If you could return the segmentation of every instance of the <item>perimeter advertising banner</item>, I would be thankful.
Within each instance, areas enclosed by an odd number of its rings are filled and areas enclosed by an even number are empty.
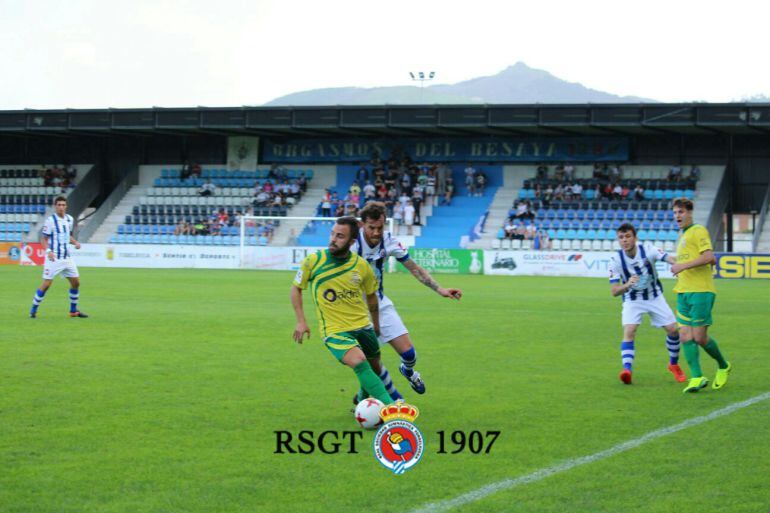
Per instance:
[[[715,276],[720,278],[735,279],[770,279],[770,254],[750,254],[728,253],[716,254],[717,260],[717,264],[715,268]]]
[[[409,248],[409,256],[419,265],[432,273],[467,274],[480,274],[484,269],[484,251],[480,250],[448,249]],[[400,272],[409,272],[405,267],[396,263],[395,269],[390,269]]]
[[[0,243],[0,265],[20,265],[22,244],[13,242],[15,243]]]
[[[484,273],[495,275],[540,275],[549,276],[608,277],[610,260],[614,252],[524,251],[502,250],[500,251],[485,251],[484,262]],[[668,265],[662,262],[658,262],[656,268],[660,278],[672,278]]]

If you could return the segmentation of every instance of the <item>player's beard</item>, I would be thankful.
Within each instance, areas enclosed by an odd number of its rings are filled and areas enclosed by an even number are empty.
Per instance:
[[[350,248],[352,244],[352,241],[341,247],[334,247],[330,245],[328,249],[331,255],[337,259],[341,259],[347,256]]]

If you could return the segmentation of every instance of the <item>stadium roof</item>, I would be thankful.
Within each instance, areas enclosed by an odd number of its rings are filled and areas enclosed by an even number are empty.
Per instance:
[[[126,134],[131,135],[251,135],[273,137],[392,136],[548,136],[696,134],[770,134],[770,104],[727,103],[657,104],[587,104],[467,105],[272,107],[216,107],[176,108],[31,110],[0,111],[0,135],[38,135],[61,136]]]

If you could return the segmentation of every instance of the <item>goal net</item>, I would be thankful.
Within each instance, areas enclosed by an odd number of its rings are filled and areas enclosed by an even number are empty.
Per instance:
[[[246,216],[241,216],[239,231],[239,260],[241,268],[250,269],[296,270],[303,259],[309,254],[320,249],[327,249],[331,230],[336,218],[332,217]],[[394,233],[394,219],[387,219],[385,230]],[[388,272],[392,272],[396,261],[388,263]]]

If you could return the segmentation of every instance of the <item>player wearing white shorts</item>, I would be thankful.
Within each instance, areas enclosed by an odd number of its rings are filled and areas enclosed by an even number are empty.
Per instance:
[[[624,384],[632,384],[632,367],[635,354],[634,343],[637,329],[645,314],[649,315],[651,324],[656,327],[664,328],[667,333],[666,343],[669,354],[669,362],[668,369],[679,383],[685,381],[686,377],[678,364],[680,341],[674,314],[665,300],[662,286],[655,267],[657,260],[666,261],[667,253],[649,243],[639,244],[634,226],[629,223],[624,223],[617,229],[617,239],[621,248],[612,258],[609,271],[612,296],[622,295],[623,303],[622,313],[623,339],[621,343],[621,354],[623,369],[618,377]]]
[[[89,316],[78,310],[79,290],[80,283],[78,270],[72,258],[70,244],[80,250],[80,243],[73,237],[74,218],[66,213],[67,203],[66,197],[60,196],[54,200],[54,214],[47,218],[42,230],[41,243],[46,254],[43,272],[43,280],[42,284],[35,294],[30,312],[30,318],[36,318],[39,306],[56,276],[60,274],[70,281],[70,317],[77,318],[85,318]]]
[[[400,371],[409,381],[412,388],[419,394],[425,393],[425,385],[419,372],[415,370],[417,356],[407,329],[398,314],[392,302],[384,293],[383,282],[384,268],[390,256],[395,257],[416,279],[436,292],[443,297],[458,300],[463,296],[461,290],[442,288],[426,270],[410,259],[408,252],[389,232],[385,232],[386,210],[384,204],[379,202],[368,202],[359,213],[362,227],[357,243],[350,249],[366,259],[372,267],[379,282],[378,296],[380,301],[380,344],[389,344],[401,357]],[[380,377],[391,395],[398,394],[386,368],[382,366]]]

